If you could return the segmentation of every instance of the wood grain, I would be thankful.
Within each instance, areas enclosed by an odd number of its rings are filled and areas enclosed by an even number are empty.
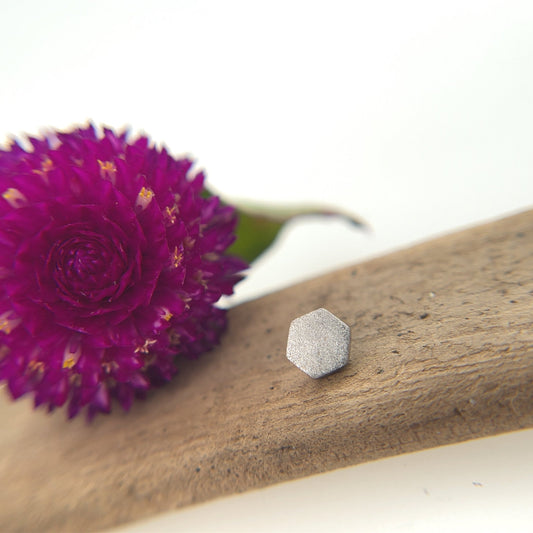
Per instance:
[[[220,347],[197,362],[182,362],[179,377],[125,414],[118,411],[87,426],[82,419],[67,423],[64,413],[32,412],[30,401],[0,401],[0,531],[79,531],[100,529],[228,494],[392,455],[533,426],[533,210],[507,219],[454,234],[312,280],[240,306],[230,311],[230,328]],[[340,373],[312,381],[284,358],[289,321],[319,307],[328,308],[352,327],[351,361]]]

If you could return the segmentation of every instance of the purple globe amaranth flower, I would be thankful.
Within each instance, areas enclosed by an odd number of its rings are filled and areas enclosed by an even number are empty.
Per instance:
[[[31,151],[16,143],[0,153],[0,381],[6,381],[13,399],[33,391],[35,405],[47,404],[50,411],[68,402],[68,417],[73,417],[86,405],[89,417],[110,410],[112,396],[127,410],[136,396],[142,396],[149,386],[167,381],[175,374],[175,355],[194,358],[217,343],[225,325],[225,312],[214,305],[222,295],[231,294],[246,265],[241,259],[223,254],[233,241],[236,217],[234,208],[221,205],[217,197],[205,195],[203,173],[191,174],[192,161],[173,158],[163,149],[152,147],[145,136],[129,142],[126,134],[104,129],[100,136],[92,125],[65,133],[52,133],[44,139],[30,138]]]

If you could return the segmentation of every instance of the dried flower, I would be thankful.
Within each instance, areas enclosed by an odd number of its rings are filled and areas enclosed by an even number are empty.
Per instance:
[[[169,380],[176,371],[174,361],[176,355],[194,358],[217,343],[225,325],[225,313],[214,305],[223,294],[231,294],[246,265],[241,259],[223,254],[233,241],[236,218],[234,208],[221,205],[217,197],[205,195],[203,173],[191,174],[192,161],[172,158],[165,149],[151,147],[146,136],[130,141],[125,133],[117,134],[106,128],[100,135],[92,125],[69,132],[49,134],[45,139],[29,138],[33,149],[26,150],[16,142],[0,153],[0,381],[6,381],[13,399],[33,391],[35,406],[47,404],[50,411],[68,402],[68,416],[73,417],[86,405],[88,415],[110,411],[112,396],[127,410],[136,396],[143,396],[149,387]]]

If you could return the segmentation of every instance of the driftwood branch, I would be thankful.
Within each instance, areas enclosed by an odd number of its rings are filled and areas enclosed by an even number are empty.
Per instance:
[[[228,494],[392,455],[533,426],[533,211],[529,212],[439,239],[307,282],[243,305],[230,311],[230,329],[220,348],[196,362],[182,364],[180,377],[126,414],[116,413],[87,426],[82,420],[66,423],[63,413],[32,412],[30,402],[0,402],[0,531],[74,531],[99,529]],[[289,321],[318,307],[328,308],[352,327],[351,361],[341,372],[314,382],[284,359]]]

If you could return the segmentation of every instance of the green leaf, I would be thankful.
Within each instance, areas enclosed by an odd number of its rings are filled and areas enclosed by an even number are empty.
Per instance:
[[[285,223],[295,218],[311,215],[315,216],[338,217],[347,221],[355,227],[366,228],[367,226],[362,220],[352,215],[344,213],[338,210],[326,208],[322,206],[288,206],[284,207],[261,204],[254,204],[247,202],[236,202],[235,204],[239,217],[239,222],[236,231],[237,239],[229,249],[228,253],[242,257],[248,262],[252,262],[271,246]]]

